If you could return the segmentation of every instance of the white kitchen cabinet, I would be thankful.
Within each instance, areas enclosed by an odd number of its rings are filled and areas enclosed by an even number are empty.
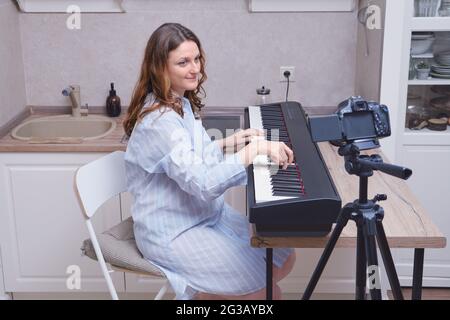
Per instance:
[[[112,0],[79,0],[75,2],[66,0],[17,0],[21,12],[28,13],[67,13],[78,12],[78,10],[73,7],[74,5],[79,8],[79,12],[100,13],[123,13],[125,10],[122,5],[122,1]]]
[[[80,247],[83,239],[89,238],[87,229],[73,189],[75,171],[80,166],[102,156],[102,153],[31,153],[0,153],[0,202],[2,206],[0,213],[0,238],[5,292],[59,292],[82,291],[106,291],[106,286],[98,263],[81,255]],[[109,228],[121,220],[119,198],[117,197],[104,205],[94,221],[94,228],[99,231]],[[70,265],[79,266],[81,278],[81,290],[67,288],[66,282],[70,274],[65,273]],[[118,291],[124,291],[124,274],[116,271],[113,275],[113,280]]]
[[[82,255],[80,249],[83,240],[89,237],[84,219],[73,189],[75,172],[79,167],[104,155],[105,153],[34,153],[0,153],[0,202],[2,206],[0,213],[0,242],[1,246],[0,283],[6,292],[106,292],[107,288],[98,263]],[[119,197],[113,198],[100,208],[93,221],[96,232],[101,232],[113,226],[131,215],[131,194],[125,193]],[[112,276],[117,291],[153,293],[159,290],[164,280],[157,278],[139,276],[130,273],[114,272]],[[227,201],[240,212],[245,213],[245,187],[236,187],[226,193]],[[79,266],[81,274],[81,286],[79,290],[67,288],[66,282],[70,274],[66,273],[69,266]]]
[[[450,192],[450,172],[447,168],[450,161],[450,145],[446,146],[413,146],[405,146],[402,158],[401,163],[410,168],[414,168],[414,174],[410,177],[409,185],[429,213],[433,221],[448,238],[450,225],[450,210],[448,205]],[[425,256],[423,285],[433,287],[450,287],[450,250],[446,248],[444,249],[425,249]],[[396,265],[400,278],[402,284],[407,285],[411,283],[413,255],[405,250],[398,250],[395,255],[396,259]],[[386,212],[386,214],[395,214]]]
[[[384,39],[381,72],[380,95],[380,102],[389,106],[391,120],[392,136],[381,141],[383,150],[391,162],[412,168],[413,174],[408,183],[435,223],[447,238],[450,236],[450,211],[447,199],[450,194],[450,174],[448,167],[450,160],[450,130],[442,131],[432,131],[427,129],[417,130],[405,128],[406,112],[414,93],[422,94],[421,103],[427,108],[431,97],[427,92],[433,86],[450,86],[450,79],[429,78],[425,80],[409,79],[410,53],[412,32],[423,31],[439,33],[450,31],[450,17],[416,17],[414,10],[414,0],[398,0],[396,1],[386,1],[386,12],[384,28]],[[442,249],[425,249],[424,273],[423,285],[449,287],[450,283],[450,247]],[[401,250],[395,250],[394,257],[401,283],[406,286],[411,285],[413,258],[412,254],[409,255]],[[435,43],[430,53],[419,57],[420,60],[427,56],[431,58],[441,51],[450,49],[450,44],[444,41],[439,44]],[[385,212],[386,216],[395,212]]]
[[[0,300],[10,300],[11,298],[10,294],[6,293],[5,291],[3,275],[3,270],[1,258],[1,246],[0,249]]]
[[[252,12],[324,12],[322,11],[331,12],[340,12],[353,11],[355,8],[355,0],[302,0],[298,1],[286,0],[249,0],[249,11]]]

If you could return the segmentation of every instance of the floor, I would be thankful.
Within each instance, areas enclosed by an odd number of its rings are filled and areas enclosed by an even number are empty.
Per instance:
[[[422,290],[422,300],[450,300],[450,288],[426,288]],[[404,288],[402,289],[405,300],[410,300],[411,298],[411,289],[409,288]],[[392,295],[390,291],[388,291],[388,295],[390,299],[393,299]]]
[[[109,295],[105,293],[86,293],[82,294],[62,293],[55,294],[53,293],[17,293],[13,295],[13,300],[28,300],[32,299],[43,300],[66,300],[89,299],[97,300],[110,299]],[[450,300],[450,288],[424,288],[422,292],[422,300]],[[352,294],[313,294],[313,300],[354,300],[354,295]],[[153,296],[142,293],[129,293],[125,295],[118,295],[122,299],[143,300],[152,299]],[[283,300],[295,300],[300,299],[300,295],[298,294],[288,293],[283,295]],[[403,292],[405,299],[411,299],[411,289],[404,287]],[[174,295],[167,295],[164,299],[172,299]],[[388,292],[388,293],[391,300],[393,295]]]

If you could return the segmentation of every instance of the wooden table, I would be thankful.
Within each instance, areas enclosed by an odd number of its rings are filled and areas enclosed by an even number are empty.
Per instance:
[[[386,194],[388,199],[380,203],[385,213],[383,224],[390,248],[414,248],[413,288],[412,299],[421,299],[422,280],[425,248],[444,248],[446,244],[446,239],[432,221],[404,181],[400,179],[378,171],[374,171],[374,175],[369,178],[368,199],[378,194]],[[327,166],[342,200],[343,205],[349,202],[353,202],[359,196],[359,177],[346,173],[344,166],[344,158],[337,154],[337,148],[326,142],[318,144]],[[272,299],[272,248],[280,247],[303,248],[324,248],[328,241],[330,234],[323,237],[265,237],[259,236],[254,233],[251,238],[251,245],[255,247],[263,247],[267,250],[267,298]],[[344,229],[337,243],[335,248],[345,248],[356,247],[357,231],[355,223],[350,221]],[[388,162],[385,156],[378,150],[369,150],[368,154],[379,154],[385,162]]]

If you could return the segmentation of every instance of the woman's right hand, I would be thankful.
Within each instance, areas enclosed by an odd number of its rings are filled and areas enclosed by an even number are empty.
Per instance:
[[[293,151],[283,142],[262,140],[258,140],[254,142],[257,143],[257,149],[259,155],[265,155],[269,156],[272,161],[276,164],[280,165],[284,170],[293,162],[294,156]]]

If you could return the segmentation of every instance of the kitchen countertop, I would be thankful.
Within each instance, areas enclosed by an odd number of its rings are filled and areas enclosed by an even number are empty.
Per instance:
[[[7,134],[0,138],[0,152],[112,152],[117,150],[121,150],[125,151],[127,144],[122,123],[125,117],[126,111],[124,110],[120,116],[116,118],[116,127],[113,132],[102,138],[74,143],[31,143],[27,141],[18,140],[11,137],[11,129]],[[203,116],[216,115],[243,115],[244,108],[240,107],[206,107],[203,112]],[[19,124],[29,120],[45,116],[65,114],[61,112],[56,112],[40,111],[36,110],[30,115],[26,117],[19,122],[14,124],[14,127]],[[324,114],[332,112],[330,107],[315,107],[313,108],[305,108],[306,112],[312,114]],[[99,114],[97,113],[89,113],[92,114]]]

